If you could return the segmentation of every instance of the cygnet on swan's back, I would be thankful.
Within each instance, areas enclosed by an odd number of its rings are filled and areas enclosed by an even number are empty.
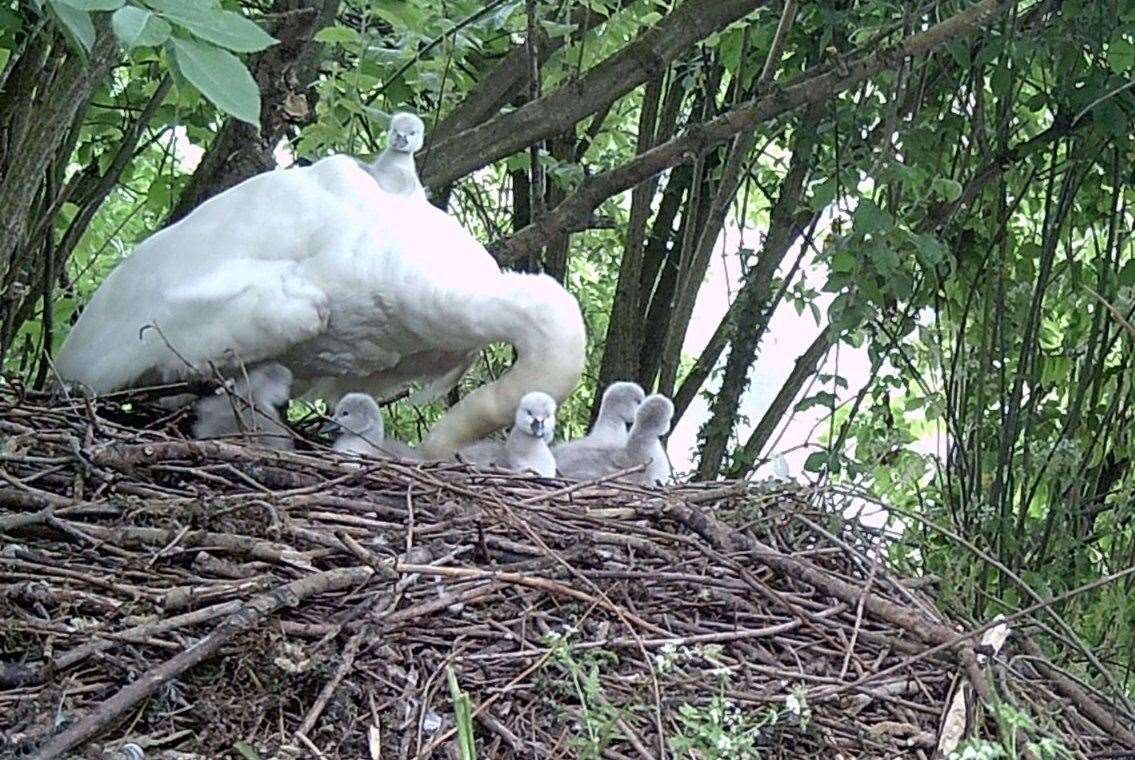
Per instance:
[[[513,425],[505,441],[483,440],[458,450],[458,454],[462,460],[475,464],[494,466],[517,471],[531,470],[544,477],[554,477],[556,470],[555,460],[548,446],[553,437],[555,427],[556,401],[549,395],[542,392],[531,392],[523,396],[517,408]]]
[[[605,390],[596,422],[585,437],[555,446],[552,450],[557,460],[574,450],[587,447],[599,447],[622,446],[627,442],[629,428],[634,422],[636,412],[645,397],[644,391],[637,383],[623,381],[613,383]]]
[[[370,395],[359,393],[352,393],[344,396],[336,405],[330,421],[323,427],[323,432],[339,434],[332,447],[336,451],[355,455],[384,458],[420,459],[417,453],[410,447],[396,440],[385,439],[384,424],[379,406]]]
[[[280,364],[270,363],[260,366],[237,378],[228,392],[222,389],[213,395],[202,398],[195,405],[196,421],[191,432],[195,439],[204,439],[240,436],[245,442],[271,449],[294,450],[294,442],[290,432],[282,423],[278,408],[289,401],[293,377],[292,372]]]
[[[668,459],[660,438],[668,432],[673,414],[673,404],[664,396],[656,394],[646,398],[637,410],[634,423],[624,446],[582,446],[564,451],[557,451],[556,464],[561,474],[566,477],[581,480],[590,480],[641,465],[647,465],[643,471],[624,476],[622,480],[642,485],[655,485],[666,481],[671,473]]]
[[[392,117],[388,134],[388,146],[367,169],[382,190],[394,195],[407,196],[417,196],[424,201],[425,194],[416,170],[414,155],[423,145],[425,126],[420,118],[411,113],[399,112]]]

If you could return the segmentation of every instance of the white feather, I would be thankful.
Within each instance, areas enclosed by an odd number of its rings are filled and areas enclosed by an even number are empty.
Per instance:
[[[440,420],[422,445],[427,456],[440,457],[509,423],[520,397],[532,387],[541,387],[560,400],[575,388],[584,363],[585,332],[577,301],[548,276],[502,273],[488,252],[452,217],[429,204],[385,193],[352,157],[332,156],[307,167],[261,174],[207,201],[186,218],[143,241],[100,287],[65,341],[55,364],[61,377],[101,393],[152,382],[182,379],[216,364],[223,371],[268,360],[279,362],[295,373],[297,391],[333,401],[354,390],[384,396],[420,379],[434,390],[455,381],[476,352],[493,342],[512,343],[519,356],[513,368],[498,380],[472,392]]]

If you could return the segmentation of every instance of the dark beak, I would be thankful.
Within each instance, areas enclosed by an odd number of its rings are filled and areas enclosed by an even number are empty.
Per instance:
[[[531,428],[532,433],[535,437],[544,438],[545,424],[543,419],[535,419],[532,421]]]
[[[342,430],[339,424],[332,420],[327,420],[319,429],[319,433],[326,436],[336,434]]]
[[[409,144],[408,138],[404,134],[396,133],[392,137],[392,144],[395,149],[400,150],[405,150]]]

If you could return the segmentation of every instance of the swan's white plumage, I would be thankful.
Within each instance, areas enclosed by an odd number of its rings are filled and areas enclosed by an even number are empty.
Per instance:
[[[532,392],[525,395],[516,409],[513,427],[504,441],[492,440],[482,440],[459,450],[458,454],[462,460],[475,464],[494,466],[517,471],[533,471],[544,477],[553,477],[556,471],[556,464],[548,444],[554,436],[556,403],[552,397],[542,392]]]
[[[196,439],[239,437],[251,444],[273,449],[294,450],[294,442],[290,433],[282,423],[277,407],[288,403],[293,377],[288,368],[270,362],[240,375],[232,384],[231,389],[223,389],[196,402],[194,410],[196,419],[192,432]]]
[[[386,438],[384,424],[379,406],[369,394],[351,393],[339,400],[330,420],[340,433],[331,448],[336,451],[361,456],[387,458],[418,459],[417,455],[412,448],[396,440]]]
[[[518,361],[509,373],[469,394],[440,421],[423,444],[426,455],[439,457],[508,423],[521,396],[531,387],[543,387],[560,400],[575,388],[584,362],[585,332],[577,301],[549,277],[502,272],[487,251],[451,216],[423,201],[386,194],[353,158],[333,155],[310,166],[261,174],[209,200],[185,218],[145,240],[107,278],[72,329],[55,363],[62,379],[83,384],[100,393],[151,382],[181,379],[214,364],[229,372],[241,362],[279,361],[295,374],[297,391],[333,401],[354,390],[382,397],[420,379],[439,393],[458,378],[475,353],[491,342],[508,342],[517,347]]]
[[[594,479],[645,464],[645,470],[622,477],[623,480],[643,485],[658,485],[670,479],[671,471],[667,455],[660,439],[669,431],[673,412],[673,403],[664,396],[655,394],[646,398],[636,411],[634,423],[624,445],[604,445],[583,446],[565,450],[557,449],[555,453],[557,468],[564,477],[581,480]]]

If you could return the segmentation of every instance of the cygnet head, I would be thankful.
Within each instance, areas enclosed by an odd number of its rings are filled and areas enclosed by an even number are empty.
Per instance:
[[[330,420],[323,428],[323,432],[328,433],[344,431],[373,439],[377,442],[382,440],[384,435],[384,427],[380,409],[372,397],[363,393],[352,393],[344,396],[336,406]]]
[[[604,392],[600,408],[600,414],[609,418],[623,422],[628,428],[633,424],[637,410],[644,400],[645,394],[641,386],[633,382],[622,381],[613,383]]]
[[[531,392],[523,396],[517,408],[514,421],[515,427],[525,434],[550,442],[553,438],[555,427],[556,401],[549,395],[542,392]]]
[[[655,394],[646,398],[638,409],[635,418],[635,427],[641,432],[660,437],[665,435],[669,431],[674,410],[673,403],[666,396]]]
[[[286,367],[277,363],[271,363],[260,366],[248,373],[248,381],[256,403],[266,406],[278,407],[287,403],[290,399],[293,380],[293,373]]]
[[[411,113],[401,112],[393,115],[391,121],[388,135],[390,148],[395,151],[414,154],[421,148],[424,142],[425,125],[419,117]]]

